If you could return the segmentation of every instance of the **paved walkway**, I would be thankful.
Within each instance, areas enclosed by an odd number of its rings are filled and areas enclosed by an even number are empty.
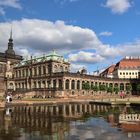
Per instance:
[[[120,97],[116,96],[98,96],[86,97],[82,96],[84,97],[67,98],[57,98],[47,99],[49,98],[45,99],[29,99],[13,100],[11,103],[15,104],[13,103],[20,104],[32,104],[36,103],[40,104],[45,103],[57,103],[72,102],[88,102],[90,101],[104,103],[110,103],[115,102],[116,104],[123,103],[135,103],[140,104],[140,96],[134,97],[136,96],[126,97],[122,99]],[[5,102],[3,101],[0,102],[0,107],[1,107],[5,106]]]

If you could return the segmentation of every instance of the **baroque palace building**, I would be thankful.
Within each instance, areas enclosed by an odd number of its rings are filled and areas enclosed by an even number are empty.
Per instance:
[[[58,55],[55,51],[47,55],[43,55],[42,57],[30,57],[32,58],[28,60],[24,60],[23,61],[22,56],[16,55],[14,51],[13,46],[12,31],[10,37],[8,44],[8,49],[4,52],[6,53],[0,53],[0,96],[3,96],[5,92],[10,92],[14,95],[19,94],[23,96],[28,96],[35,97],[33,96],[50,97],[72,97],[87,96],[91,96],[95,94],[95,91],[92,89],[88,89],[83,86],[87,84],[91,87],[93,87],[103,85],[106,87],[118,87],[119,90],[126,91],[128,86],[132,85],[132,93],[136,93],[136,84],[140,82],[140,78],[128,79],[116,77],[95,76],[86,74],[85,70],[75,73],[70,72],[70,63],[66,60],[65,60],[63,56]]]

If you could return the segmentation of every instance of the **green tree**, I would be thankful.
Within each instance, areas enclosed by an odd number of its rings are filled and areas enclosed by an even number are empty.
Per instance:
[[[107,87],[107,93],[113,93],[113,88],[114,87],[111,86]]]
[[[82,85],[82,89],[86,90],[90,90],[90,86],[89,83],[83,83]]]
[[[96,92],[100,91],[99,90],[99,88],[96,84],[95,86],[92,86],[91,89]]]
[[[119,89],[119,87],[118,86],[114,86],[114,89],[113,89],[116,95],[117,93],[118,95]]]
[[[140,84],[137,84],[136,88],[139,93],[140,91]]]
[[[102,91],[106,91],[106,86],[104,85],[99,85],[99,90]]]
[[[126,90],[128,94],[132,89],[132,86],[130,84],[126,86]]]

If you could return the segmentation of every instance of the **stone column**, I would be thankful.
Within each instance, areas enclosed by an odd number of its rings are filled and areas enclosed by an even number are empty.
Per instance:
[[[63,104],[62,113],[63,111],[63,116],[66,116],[66,106],[67,105]]]
[[[88,105],[89,109],[89,113],[92,113],[91,104]]]
[[[59,115],[59,108],[60,107],[56,106],[56,115]]]
[[[58,88],[58,79],[56,77],[56,88]]]
[[[74,114],[77,115],[77,104],[74,104]]]
[[[75,90],[77,90],[77,80],[75,80]]]
[[[82,109],[82,104],[79,104],[80,114],[83,114]]]
[[[73,80],[69,80],[69,90],[71,90],[71,81]]]
[[[69,116],[72,116],[72,107],[70,103],[69,106]]]
[[[86,105],[85,103],[84,108],[85,114],[87,111],[87,103]]]
[[[65,90],[66,89],[65,84],[66,80],[63,79],[63,84],[62,82],[63,86],[63,90]]]

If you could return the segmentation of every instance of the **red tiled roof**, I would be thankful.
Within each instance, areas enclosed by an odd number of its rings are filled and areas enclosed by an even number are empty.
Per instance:
[[[115,65],[112,65],[106,69],[101,73],[103,74],[110,74],[114,71]]]
[[[138,69],[136,68],[140,67],[140,59],[127,59],[125,58],[123,59],[116,64],[116,67],[120,69]]]

